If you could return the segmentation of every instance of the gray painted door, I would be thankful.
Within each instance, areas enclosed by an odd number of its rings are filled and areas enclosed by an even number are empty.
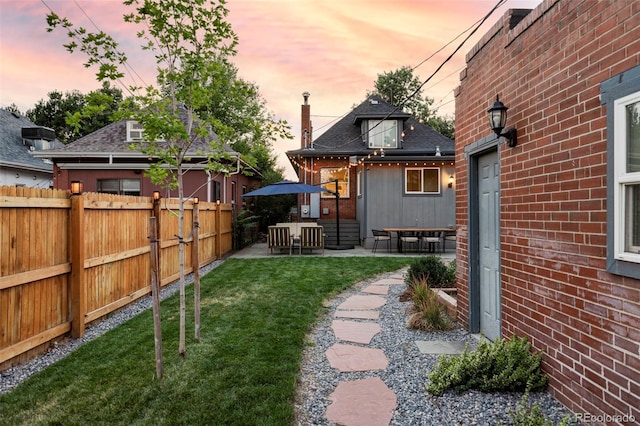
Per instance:
[[[500,209],[499,162],[497,151],[489,153],[478,158],[479,214],[479,250],[480,330],[488,339],[493,340],[500,337],[500,318],[501,314],[500,303],[499,244],[499,213]]]

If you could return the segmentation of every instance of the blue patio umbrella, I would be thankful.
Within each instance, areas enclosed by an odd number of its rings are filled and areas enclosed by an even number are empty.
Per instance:
[[[323,192],[328,191],[323,187],[311,185],[303,183],[286,180],[278,182],[241,195],[244,197],[253,196],[266,196],[270,195],[293,194]]]
[[[338,180],[330,181],[335,183],[335,190],[329,190],[320,186],[317,186],[286,180],[278,182],[248,193],[243,194],[243,197],[252,196],[264,196],[269,195],[292,194],[309,193],[320,192],[328,192],[334,194],[336,201],[336,229],[337,245],[328,245],[324,248],[336,250],[353,249],[354,245],[340,245],[340,239],[339,198],[340,198],[338,190]]]

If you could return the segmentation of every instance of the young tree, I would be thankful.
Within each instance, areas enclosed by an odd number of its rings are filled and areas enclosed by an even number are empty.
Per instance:
[[[187,170],[188,151],[206,141],[207,167],[211,170],[223,172],[228,155],[223,146],[232,133],[229,127],[210,112],[213,99],[220,95],[218,81],[222,69],[228,66],[228,58],[236,53],[237,37],[225,19],[228,13],[224,0],[126,0],[123,4],[133,7],[133,11],[123,17],[125,22],[143,25],[137,36],[144,40],[143,49],[153,51],[157,61],[157,87],[131,88],[135,102],[126,112],[127,116],[138,121],[144,127],[144,141],[137,145],[136,149],[158,160],[152,164],[149,175],[154,183],[161,183],[169,188],[177,189],[179,206],[180,322],[179,355],[185,357],[185,312],[184,235],[184,202],[183,177]],[[103,32],[92,33],[83,28],[76,28],[66,19],[52,13],[46,18],[51,30],[59,26],[67,30],[71,42],[64,46],[72,53],[80,50],[88,55],[87,66],[98,66],[97,77],[99,81],[118,79],[124,75],[120,68],[126,61],[126,56],[118,50],[118,45],[113,38]]]
[[[428,125],[445,136],[454,139],[454,120],[451,118],[438,116],[437,111],[433,109],[434,100],[427,96],[422,96],[421,82],[418,77],[414,76],[412,67],[404,66],[394,71],[386,72],[378,75],[377,79],[374,83],[374,91],[368,93],[368,95],[376,94],[391,104],[397,106],[406,112],[411,114],[419,121]]]

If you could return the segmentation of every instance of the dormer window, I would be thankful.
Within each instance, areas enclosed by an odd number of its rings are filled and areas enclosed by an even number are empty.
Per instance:
[[[380,148],[398,148],[398,124],[397,120],[369,120],[368,123],[369,126],[368,131],[368,147],[373,149]]]
[[[126,122],[127,140],[128,142],[141,141],[143,140],[143,126],[136,121],[130,120]]]

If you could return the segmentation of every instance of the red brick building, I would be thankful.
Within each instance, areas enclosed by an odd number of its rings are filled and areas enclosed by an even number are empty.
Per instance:
[[[159,189],[164,197],[177,197],[177,190],[168,191],[154,184],[144,174],[149,168],[151,162],[155,160],[140,152],[130,149],[131,144],[139,140],[141,132],[136,122],[129,120],[122,120],[108,125],[77,140],[58,148],[33,153],[37,157],[50,159],[53,163],[53,187],[57,189],[69,189],[72,181],[81,181],[85,192],[101,192],[123,195],[150,196]],[[244,208],[243,194],[259,187],[261,178],[255,176],[246,176],[241,170],[247,166],[241,159],[239,153],[235,152],[225,145],[224,148],[229,155],[227,173],[209,172],[206,168],[207,153],[211,148],[209,142],[204,140],[196,140],[188,152],[188,158],[185,162],[183,180],[185,197],[198,197],[204,201],[228,203],[233,205],[236,212]]]
[[[544,369],[550,376],[550,391],[581,418],[607,424],[640,422],[640,10],[640,1],[546,0],[532,11],[513,10],[504,15],[467,55],[467,67],[462,72],[456,94],[456,202],[458,293],[458,317],[471,330],[491,337],[528,336],[536,349],[544,351]],[[488,111],[498,96],[508,108],[507,127],[517,128],[517,145],[510,146],[489,127]]]

